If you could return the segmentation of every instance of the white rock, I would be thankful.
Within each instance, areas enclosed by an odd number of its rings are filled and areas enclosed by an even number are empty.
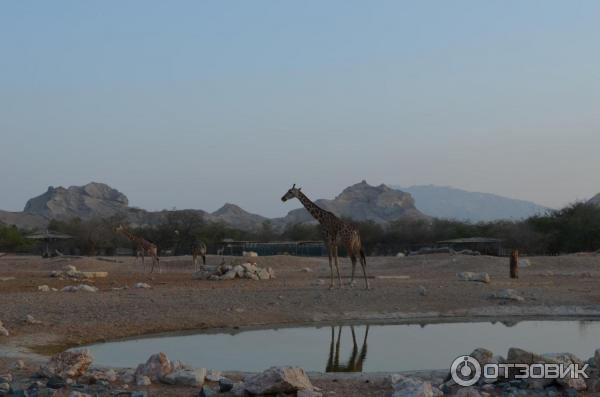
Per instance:
[[[141,375],[139,375],[135,377],[137,387],[138,386],[148,386],[152,384],[152,383],[151,379],[147,376]]]
[[[139,364],[136,370],[136,379],[141,376],[145,376],[149,377],[151,381],[158,381],[174,371],[175,367],[173,363],[169,360],[165,353],[160,353],[150,356],[146,363]]]
[[[149,289],[152,287],[149,284],[140,282],[134,285],[134,288],[141,289]]]
[[[24,320],[26,323],[33,324],[41,324],[42,322],[43,321],[36,320],[33,316],[28,314],[25,318]]]
[[[490,281],[490,277],[488,273],[483,272],[479,273],[469,272],[461,272],[456,274],[459,280],[464,281],[471,281],[489,283]]]
[[[49,292],[50,290],[49,286],[47,285],[41,285],[37,287],[38,291],[45,292]]]
[[[493,299],[503,299],[507,300],[524,301],[525,299],[521,296],[513,289],[504,289],[493,293],[490,297]]]
[[[245,380],[244,389],[252,394],[266,394],[293,393],[305,389],[313,390],[313,387],[308,377],[303,369],[298,367],[271,367],[263,372],[249,377]]]
[[[161,381],[168,384],[184,386],[196,387],[204,385],[204,380],[206,376],[206,368],[200,368],[198,369],[180,369],[173,372],[161,378]]]
[[[63,378],[71,378],[78,377],[84,374],[92,363],[93,358],[89,350],[82,350],[61,352],[51,357],[51,359],[39,369],[41,374],[46,377],[59,376]]]
[[[521,267],[530,267],[531,265],[531,263],[529,259],[519,259],[518,266]]]
[[[26,366],[24,362],[25,361],[18,359],[13,365],[13,369],[20,370],[25,368]]]
[[[65,292],[76,292],[80,291],[89,292],[97,292],[98,288],[85,284],[81,284],[77,286],[67,286],[65,287],[60,291]]]
[[[0,336],[3,336],[8,337],[10,335],[8,330],[4,327],[2,321],[0,321]]]
[[[222,373],[221,371],[213,370],[209,370],[206,375],[205,379],[212,382],[217,382],[221,379],[223,378]]]
[[[390,377],[393,385],[393,393],[390,397],[435,397],[440,395],[440,391],[432,386],[430,382],[423,381],[418,379],[397,374]]]

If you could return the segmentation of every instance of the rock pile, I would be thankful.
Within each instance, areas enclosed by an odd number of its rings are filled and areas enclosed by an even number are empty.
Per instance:
[[[58,278],[63,279],[76,279],[76,280],[92,278],[103,278],[108,276],[108,272],[86,272],[77,270],[75,266],[71,265],[67,265],[61,270],[55,270],[50,273],[50,277]]]
[[[224,264],[219,265],[213,270],[201,270],[193,274],[193,279],[210,280],[232,280],[236,278],[258,280],[266,280],[276,278],[272,268],[261,268],[253,263],[247,262],[240,265]]]

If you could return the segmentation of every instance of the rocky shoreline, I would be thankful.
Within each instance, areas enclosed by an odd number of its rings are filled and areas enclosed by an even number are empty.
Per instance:
[[[346,381],[352,379],[367,383],[371,382],[379,384],[382,397],[435,397],[444,395],[462,397],[517,397],[521,396],[558,397],[590,396],[600,392],[600,349],[596,350],[591,358],[583,360],[570,353],[551,353],[539,354],[516,348],[510,348],[505,358],[483,348],[477,348],[470,355],[483,366],[490,363],[503,364],[575,364],[584,369],[588,379],[574,377],[570,374],[554,379],[542,379],[538,378],[518,379],[513,372],[503,373],[493,379],[482,378],[471,387],[458,386],[446,370],[390,374],[348,373],[307,373],[300,367],[273,367],[259,373],[224,373],[204,368],[194,368],[175,360],[171,360],[163,353],[154,354],[135,368],[102,368],[93,366],[93,358],[87,350],[68,351],[55,355],[45,362],[25,364],[24,360],[14,359],[9,371],[0,372],[0,397],[10,396],[27,397],[65,396],[70,397],[113,396],[143,397],[169,395],[169,389],[177,395],[186,395],[200,397],[218,396],[235,397],[269,396],[286,397],[321,397],[325,395],[336,395],[313,385],[314,380]],[[161,387],[160,391],[149,392],[152,386]]]

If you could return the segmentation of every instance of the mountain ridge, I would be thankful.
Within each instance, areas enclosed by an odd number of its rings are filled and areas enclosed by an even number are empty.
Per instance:
[[[448,186],[426,185],[417,185],[406,187],[394,185],[393,187],[411,194],[415,199],[416,207],[423,212],[433,217],[473,222],[503,220],[501,219],[516,220],[525,218],[548,211],[550,208],[525,200],[515,199],[489,193],[473,192]]]

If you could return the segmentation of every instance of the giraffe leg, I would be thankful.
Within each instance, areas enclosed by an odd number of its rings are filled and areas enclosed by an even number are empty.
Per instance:
[[[329,288],[332,289],[333,289],[334,285],[333,279],[334,279],[333,269],[332,260],[332,246],[330,243],[328,246],[329,263],[330,269],[330,284]]]
[[[357,260],[356,255],[352,254],[351,253],[350,260],[351,258],[352,267],[351,280],[349,285],[352,287],[356,286],[355,285],[354,278],[355,274],[356,262]]]
[[[203,267],[207,266],[206,265],[206,256],[204,253],[202,256],[203,263]]]
[[[338,284],[340,289],[342,286],[341,276],[340,274],[338,260],[338,249],[337,245],[335,245],[333,251],[334,249],[334,262],[337,274],[338,280]]]
[[[364,251],[361,247],[360,252],[360,260],[363,272],[365,283],[365,289],[369,290],[370,288],[367,275],[366,268],[366,258],[364,252]]]

